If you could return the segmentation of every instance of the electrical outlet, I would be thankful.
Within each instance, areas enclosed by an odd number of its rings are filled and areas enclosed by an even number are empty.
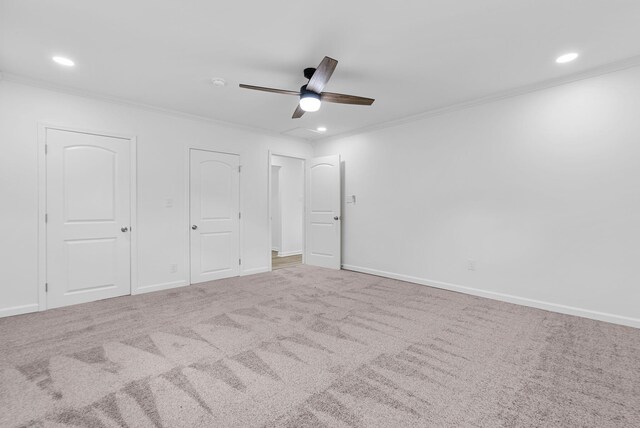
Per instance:
[[[476,269],[476,261],[473,259],[468,259],[467,262],[467,269],[470,271],[475,271]]]
[[[176,264],[170,264],[170,273],[177,273],[178,267],[178,265]]]
[[[168,208],[172,208],[174,206],[174,202],[172,198],[166,198],[165,201],[165,207]]]

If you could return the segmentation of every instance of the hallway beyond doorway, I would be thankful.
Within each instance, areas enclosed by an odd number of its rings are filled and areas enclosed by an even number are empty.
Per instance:
[[[296,266],[302,264],[302,255],[296,255],[281,257],[279,257],[277,251],[272,251],[272,269],[274,270]]]

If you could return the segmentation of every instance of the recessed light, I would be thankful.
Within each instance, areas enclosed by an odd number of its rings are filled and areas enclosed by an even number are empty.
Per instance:
[[[52,60],[58,64],[61,65],[68,67],[72,67],[76,64],[75,63],[74,61],[68,58],[60,56],[56,56],[52,57]]]
[[[323,126],[320,126],[315,129],[319,132],[326,132],[327,130],[327,128]]]
[[[221,87],[226,86],[226,82],[224,79],[220,78],[213,78],[212,77],[211,82],[214,86]]]
[[[575,53],[568,53],[560,56],[556,59],[556,63],[561,63],[559,64],[567,63],[573,61],[577,58],[578,58],[579,54],[574,52]]]

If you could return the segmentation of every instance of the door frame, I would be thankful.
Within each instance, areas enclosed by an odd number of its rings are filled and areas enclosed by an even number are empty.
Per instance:
[[[241,154],[227,151],[214,150],[207,146],[191,144],[186,146],[185,165],[185,172],[186,176],[185,183],[185,197],[184,201],[185,211],[186,246],[185,259],[186,281],[187,285],[192,285],[191,270],[191,218],[190,205],[191,189],[190,185],[191,173],[191,150],[198,150],[221,154],[233,155],[238,156],[240,170],[238,180],[238,201],[240,216],[238,229],[239,251],[239,257],[242,261],[243,255],[244,217],[244,211],[242,193],[242,171],[243,167]],[[243,276],[245,271],[244,265],[241,263],[239,267],[239,276]]]
[[[306,210],[308,198],[306,187],[308,177],[306,171],[307,159],[302,157],[285,154],[268,150],[268,160],[267,201],[268,239],[269,258],[268,259],[268,270],[270,273],[273,269],[271,252],[273,247],[271,214],[272,182],[271,176],[272,158],[274,156],[278,156],[301,160],[303,165],[304,183],[303,224],[302,239],[303,241],[302,264],[305,264],[306,244]]]
[[[134,294],[138,286],[138,240],[137,207],[137,137],[128,134],[69,126],[61,126],[44,122],[38,122],[37,138],[38,188],[38,208],[37,227],[38,255],[37,259],[38,311],[42,311],[48,308],[46,285],[47,279],[47,225],[45,220],[47,195],[47,181],[46,134],[49,129],[129,140],[130,147],[130,243],[130,282],[129,295]]]
[[[271,172],[270,178],[271,182],[270,188],[272,193],[268,197],[273,197],[273,176],[274,168],[276,168],[278,173],[278,197],[277,201],[278,207],[278,212],[280,219],[280,244],[282,244],[282,212],[281,191],[279,182],[281,173],[281,166],[270,165]],[[273,223],[272,210],[275,208],[270,198],[270,214],[271,230],[273,233]],[[272,232],[271,245],[271,251],[273,251],[274,245],[273,238],[273,234]],[[280,252],[280,250],[277,251]]]

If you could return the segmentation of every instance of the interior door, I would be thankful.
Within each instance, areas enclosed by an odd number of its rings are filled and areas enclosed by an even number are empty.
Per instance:
[[[239,156],[235,155],[192,149],[190,153],[190,213],[191,235],[190,243],[191,271],[191,280],[192,284],[239,275],[240,256],[239,241],[239,223],[240,219],[239,200]]]
[[[310,159],[307,163],[307,189],[308,201],[306,211],[306,231],[305,264],[335,269],[341,269],[341,188],[340,155],[332,155]]]
[[[130,273],[131,248],[130,225],[130,159],[131,141],[126,139],[53,129],[46,129],[47,154],[46,158],[47,250],[47,307],[52,308],[129,294],[131,290]]]

